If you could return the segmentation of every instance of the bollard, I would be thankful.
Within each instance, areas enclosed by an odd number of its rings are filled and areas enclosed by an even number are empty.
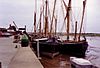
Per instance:
[[[37,42],[37,55],[38,59],[41,59],[39,49],[39,39]]]
[[[1,61],[0,63],[0,68],[1,68]]]

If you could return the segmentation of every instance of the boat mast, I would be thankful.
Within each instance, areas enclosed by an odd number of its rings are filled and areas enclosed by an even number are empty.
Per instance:
[[[41,30],[43,37],[45,35],[44,31],[45,33],[45,21],[44,23],[45,19],[45,15],[44,10],[44,4],[45,6],[44,0],[42,0],[43,8],[42,6],[43,10],[42,13],[43,11],[43,22],[42,20],[43,25],[42,23],[43,28]]]
[[[35,6],[34,17],[34,33],[36,33],[36,16],[37,4],[37,0],[35,0]]]
[[[41,5],[40,12],[39,24],[39,32],[41,35],[42,31],[42,21],[41,23],[42,16],[43,14],[43,21],[44,23],[44,5],[45,4]],[[43,0],[43,2],[44,2],[44,1]],[[44,25],[45,24],[43,24],[43,25]]]
[[[56,35],[57,31],[56,33],[57,27],[57,18],[55,18],[55,37]]]
[[[84,0],[83,3],[83,10],[81,23],[80,30],[79,34],[78,41],[80,41],[81,32],[82,32],[83,23],[84,15],[85,11],[86,3],[87,0]]]
[[[74,41],[77,41],[77,36],[76,38],[77,34],[77,20],[75,23],[75,32],[74,37]]]
[[[50,36],[52,33],[52,28],[54,15],[56,3],[56,0],[54,2],[54,4],[53,11],[51,23],[50,28]]]
[[[70,29],[69,31],[70,27],[70,16],[71,4],[71,0],[69,0],[67,11],[66,18],[67,16],[67,39],[69,42],[69,35]]]
[[[61,1],[65,4],[64,5],[67,12],[67,8],[68,8],[64,0]],[[65,18],[66,20],[66,17]]]
[[[40,14],[39,25],[39,32],[41,35],[41,19],[43,11],[42,10]]]
[[[45,36],[47,36],[48,32],[48,20],[47,11],[48,1],[46,0],[45,2],[46,6],[45,13],[45,28],[44,31],[45,29],[44,33],[45,31]]]

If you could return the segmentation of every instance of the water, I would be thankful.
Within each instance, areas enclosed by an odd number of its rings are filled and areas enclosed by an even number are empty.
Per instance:
[[[90,61],[91,63],[99,68],[100,68],[100,37],[86,37],[89,45],[87,50],[86,53],[86,59]],[[67,38],[64,36],[62,36],[61,39],[65,40]],[[72,39],[73,39],[73,37],[69,38]]]
[[[87,37],[87,40],[90,46],[97,47],[99,47],[100,49],[100,37]]]
[[[89,46],[86,53],[86,59],[90,61],[91,63],[99,68],[100,68],[100,37],[87,37],[87,39]]]

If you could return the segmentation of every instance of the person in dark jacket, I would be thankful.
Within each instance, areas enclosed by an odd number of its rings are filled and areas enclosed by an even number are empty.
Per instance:
[[[21,46],[23,47],[27,47],[29,43],[29,39],[28,36],[27,36],[25,31],[24,30],[21,40]]]

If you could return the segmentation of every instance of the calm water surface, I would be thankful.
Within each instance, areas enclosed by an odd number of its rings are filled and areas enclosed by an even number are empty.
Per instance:
[[[86,37],[87,39],[88,44],[89,44],[88,48],[86,52],[86,59],[90,61],[91,63],[99,68],[100,68],[100,37]],[[61,39],[65,40],[66,38],[66,36],[61,36]],[[72,39],[73,39],[73,37],[69,38]],[[81,37],[81,39],[82,39],[82,38]]]
[[[90,62],[91,60],[91,64],[92,63],[99,68],[100,68],[100,37],[87,37],[87,39],[89,46],[86,53],[86,60],[87,58]]]

